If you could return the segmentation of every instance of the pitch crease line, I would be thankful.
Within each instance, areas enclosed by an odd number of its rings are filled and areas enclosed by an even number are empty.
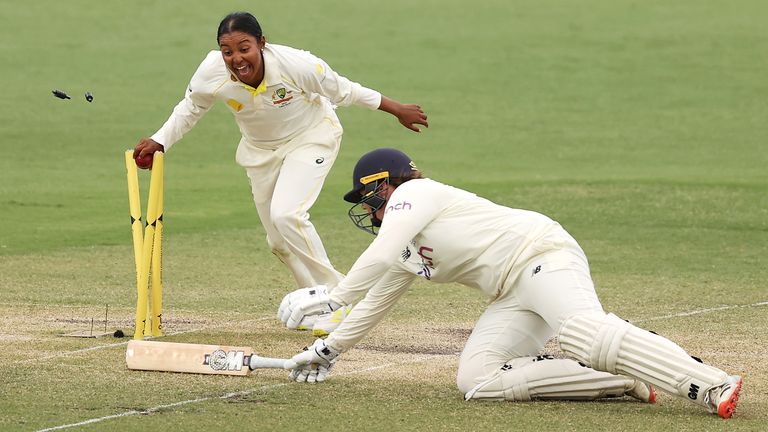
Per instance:
[[[219,396],[212,396],[186,400],[167,404],[160,405],[142,410],[134,410],[102,417],[90,419],[75,423],[56,426],[39,430],[36,432],[45,432],[59,430],[91,424],[113,419],[137,415],[145,415],[154,413],[165,409],[218,399],[225,400],[237,397],[246,396],[261,391],[265,391],[285,386],[291,384],[291,382],[268,385],[252,389],[229,393]],[[398,362],[384,364],[338,374],[337,376],[353,375],[386,368],[397,365],[404,364],[413,364],[423,362],[429,360],[429,358],[420,358],[420,359]]]
[[[768,305],[768,301],[764,301],[745,305],[733,305],[689,311],[680,313],[648,318],[631,320],[633,322],[638,323],[661,320],[665,319],[683,317],[707,313],[738,308],[760,307]],[[45,357],[41,357],[14,362],[13,364],[20,364],[31,363],[49,359],[68,356],[108,348],[125,345],[129,342],[121,342],[113,344],[102,345],[50,355]],[[171,333],[164,336],[172,336],[202,331],[204,328],[198,328]],[[255,321],[263,321],[272,319],[272,317],[264,317],[251,320],[242,321],[242,322]],[[221,324],[205,328],[206,329],[221,327],[225,325]]]
[[[123,345],[127,345],[130,340],[128,341],[91,347],[49,355],[44,357],[38,357],[31,359],[22,360],[11,363],[13,364],[37,363],[41,360],[48,360],[53,358],[66,357],[87,352],[100,350],[102,349],[111,348]],[[227,326],[230,324],[220,324],[202,328],[196,328],[177,332],[169,333],[163,336],[172,336],[179,335],[201,331],[205,329],[214,329],[214,328]],[[256,322],[274,319],[271,317],[263,317],[249,320],[239,321],[239,323]],[[146,338],[151,341],[154,337]]]
[[[216,399],[221,399],[225,400],[230,398],[249,395],[255,392],[277,388],[290,384],[290,382],[285,382],[243,391],[225,394],[221,396],[215,396],[199,398],[176,402],[169,404],[160,405],[140,411],[135,410],[113,415],[90,419],[81,422],[56,426],[39,430],[36,432],[45,432],[64,429],[96,423],[107,420],[142,414],[150,414],[168,408],[206,401]],[[768,301],[764,301],[746,305],[734,305],[703,309],[644,319],[635,320],[635,322],[641,322],[688,316],[717,311],[739,308],[756,307],[768,305]],[[353,375],[386,368],[394,365],[403,364],[413,364],[423,362],[436,355],[430,355],[430,357],[407,361],[379,365],[359,370],[338,374],[337,376]],[[75,351],[80,352],[122,345],[128,342],[102,346],[90,349]],[[253,321],[259,321],[273,318],[264,318],[256,319]],[[191,332],[196,330],[176,333],[181,334]]]
[[[768,301],[759,302],[745,305],[730,305],[684,312],[642,319],[633,320],[633,322],[644,322],[662,320],[672,318],[684,317],[726,310],[740,308],[745,308],[765,306],[768,305]]]

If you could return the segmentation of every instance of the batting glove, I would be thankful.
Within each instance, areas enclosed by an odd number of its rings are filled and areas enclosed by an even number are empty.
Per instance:
[[[348,305],[339,308],[331,313],[327,313],[322,315],[318,315],[313,324],[312,331],[313,336],[320,337],[328,336],[331,332],[335,330],[349,314],[352,309],[352,305]]]
[[[302,325],[312,327],[319,316],[328,313],[333,312],[341,307],[342,305],[331,300],[327,294],[319,294],[310,298],[306,298],[296,303],[290,304],[286,309],[288,316],[286,326],[290,329],[295,329]]]
[[[286,362],[286,367],[291,368],[290,379],[299,382],[305,382],[312,383],[325,381],[337,359],[340,354],[337,350],[327,345],[323,339],[317,339],[312,346],[304,348],[304,351],[294,356]]]
[[[319,295],[325,295],[327,291],[327,287],[324,285],[319,285],[317,286],[298,289],[284,296],[279,307],[277,317],[285,324],[290,316],[291,310],[291,306],[306,299],[317,297]]]

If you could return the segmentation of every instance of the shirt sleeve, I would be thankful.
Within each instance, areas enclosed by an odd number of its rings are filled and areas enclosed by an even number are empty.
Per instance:
[[[334,288],[329,295],[332,300],[342,304],[350,304],[373,286],[396,261],[410,241],[440,213],[442,209],[431,190],[417,180],[413,180],[398,187],[388,201],[381,228],[376,238],[357,260],[341,283]]]
[[[338,328],[333,331],[326,340],[331,347],[339,351],[346,351],[358,342],[385,317],[400,298],[413,283],[416,276],[393,266],[384,276],[351,311]]]
[[[381,94],[374,90],[367,88],[334,72],[326,62],[308,52],[304,51],[300,60],[296,78],[297,82],[302,88],[326,97],[334,104],[340,106],[346,106],[355,105],[365,107],[375,111],[381,105]]]
[[[190,81],[184,97],[176,106],[170,116],[164,124],[151,138],[162,145],[166,151],[175,143],[181,139],[185,133],[189,131],[210,108],[214,102],[214,96],[211,85],[206,77],[209,73],[210,66],[208,65],[210,56],[200,65]]]

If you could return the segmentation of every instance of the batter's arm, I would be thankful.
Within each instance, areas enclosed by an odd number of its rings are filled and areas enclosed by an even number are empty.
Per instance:
[[[342,352],[347,350],[358,342],[386,316],[397,302],[412,284],[416,276],[394,265],[352,310],[340,325],[328,337],[326,341],[328,345]]]

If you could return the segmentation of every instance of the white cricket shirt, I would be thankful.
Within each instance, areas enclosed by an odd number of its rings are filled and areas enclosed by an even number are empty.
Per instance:
[[[380,106],[381,94],[337,74],[322,60],[308,52],[281,45],[266,44],[263,51],[265,70],[264,78],[258,88],[254,88],[238,80],[225,64],[220,51],[216,50],[210,52],[200,65],[192,77],[183,100],[179,102],[166,122],[152,137],[167,150],[195,125],[216,100],[223,101],[234,116],[244,139],[242,144],[247,148],[273,150],[327,118],[338,123],[333,105],[343,106],[358,105],[374,110]],[[245,166],[249,163],[247,156],[240,163]]]
[[[552,244],[539,239],[552,236],[576,243],[559,224],[546,216],[535,212],[505,207],[466,191],[428,179],[414,179],[397,187],[388,201],[382,225],[376,238],[357,260],[345,278],[329,295],[332,300],[342,304],[350,304],[367,291],[366,297],[353,308],[351,313],[327,339],[329,345],[343,351],[351,347],[378,323],[418,276],[439,283],[457,282],[480,290],[491,300],[506,292],[524,264],[531,258],[546,250]]]

